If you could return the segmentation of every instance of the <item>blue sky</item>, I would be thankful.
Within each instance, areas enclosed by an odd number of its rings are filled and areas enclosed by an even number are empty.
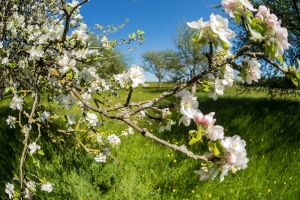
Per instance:
[[[194,21],[200,19],[202,16],[204,21],[209,20],[210,13],[218,13],[219,11],[209,6],[212,4],[220,4],[221,0],[133,0],[92,0],[81,7],[80,12],[83,17],[84,22],[89,26],[93,26],[96,24],[107,26],[113,24],[116,26],[121,25],[127,18],[129,21],[124,28],[113,34],[108,35],[108,39],[120,39],[124,37],[126,38],[129,33],[135,32],[139,29],[143,30],[145,39],[144,43],[131,53],[133,60],[132,64],[141,65],[141,59],[140,55],[147,50],[160,50],[171,49],[173,48],[172,37],[176,35],[176,24],[178,24],[185,19],[187,21]],[[156,80],[155,76],[149,73],[145,73],[146,77],[146,81],[151,81]],[[121,49],[126,49],[131,46],[126,46]]]

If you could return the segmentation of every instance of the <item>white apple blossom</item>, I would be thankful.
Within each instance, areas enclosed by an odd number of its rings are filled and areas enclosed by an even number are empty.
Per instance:
[[[261,77],[261,70],[259,69],[261,65],[257,60],[256,58],[252,58],[251,61],[249,57],[247,57],[243,59],[244,67],[244,69],[243,69],[246,75],[246,80],[249,85],[250,83],[251,85],[252,81],[258,82],[258,81]],[[242,79],[243,83],[245,80]]]
[[[127,74],[126,75],[124,71],[122,74],[114,75],[113,76],[116,81],[118,81],[121,87],[121,88],[125,88],[125,86],[126,86],[128,82],[128,78],[129,78]]]
[[[102,154],[104,153],[100,153],[97,155],[95,155],[97,156],[93,159],[97,162],[105,163],[106,161],[106,155]]]
[[[32,46],[32,47],[28,52],[30,53],[31,59],[35,61],[36,60],[42,57],[44,53],[44,51],[43,51],[41,46],[35,47],[36,46]]]
[[[189,126],[191,121],[191,118],[185,115],[181,115],[183,116],[179,119],[179,126],[182,122],[185,126]]]
[[[99,126],[98,118],[96,114],[94,113],[89,113],[89,111],[86,115],[86,121],[88,121],[88,126],[90,127],[94,127]]]
[[[35,143],[37,142],[32,142],[32,143],[28,145],[28,149],[30,149],[30,154],[32,154],[39,150],[40,150],[40,146]]]
[[[222,79],[222,84],[224,85],[228,85],[230,88],[233,84],[234,80],[234,70],[229,66],[231,65],[226,64],[225,69],[224,75],[224,79]]]
[[[224,18],[219,15],[217,15],[211,14],[210,19],[210,24],[212,32],[218,35],[221,40],[226,43],[230,48],[232,45],[229,41],[229,39],[233,39],[236,35],[232,30],[228,28],[228,19]]]
[[[9,116],[8,117],[6,121],[8,126],[9,125],[10,128],[15,128],[16,118],[17,117]]]
[[[224,137],[224,129],[223,127],[219,125],[214,125],[216,126],[209,126],[207,130],[208,136],[211,141],[215,141],[219,139],[223,139]]]
[[[218,96],[218,95],[222,95],[225,93],[223,92],[225,88],[223,84],[223,80],[222,80],[217,77],[216,79],[215,76],[213,74],[209,74],[208,77],[209,78],[211,91],[208,93],[208,97],[214,99],[212,100],[217,100]]]
[[[107,139],[110,144],[117,145],[121,142],[120,138],[114,134],[112,134],[108,136]]]
[[[51,193],[53,190],[53,185],[54,187],[53,183],[47,182],[45,184],[44,182],[41,186],[41,190],[43,191],[47,191],[45,192]]]
[[[16,95],[15,94],[12,100],[12,101],[9,106],[12,110],[17,110],[15,109],[19,110],[22,110],[23,106],[22,108],[23,100],[23,98],[21,97],[19,97]]]
[[[142,84],[144,86],[148,86],[144,83],[145,81],[146,80],[144,75],[143,72],[144,71],[143,68],[140,67],[135,65],[132,65],[127,74],[130,79],[132,83],[131,85],[134,89],[135,88],[139,85],[137,84]]]
[[[14,195],[15,191],[14,189],[14,185],[10,183],[6,183],[5,192],[6,193],[8,194],[10,200],[11,199],[12,199]]]
[[[197,110],[199,104],[196,97],[194,95],[190,94],[182,97],[180,104],[180,111],[182,115],[185,115],[190,118],[193,118],[194,114],[198,111]]]
[[[45,112],[42,112],[40,116],[39,117],[39,118],[42,122],[47,121],[50,119],[50,113],[47,111],[43,111]]]

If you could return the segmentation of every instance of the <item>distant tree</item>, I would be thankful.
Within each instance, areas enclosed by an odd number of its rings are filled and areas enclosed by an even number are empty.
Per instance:
[[[103,47],[103,48],[98,48],[98,51],[102,54],[104,59],[102,59],[101,64],[101,66],[97,67],[97,73],[102,77],[106,78],[106,79],[110,78],[113,74],[121,74],[121,73],[129,68],[129,63],[133,61],[129,54],[124,53],[116,48],[112,49],[108,48],[104,48],[103,46],[103,41],[99,40],[98,36],[92,35],[90,36],[93,37],[91,46],[94,47]]]
[[[173,57],[174,52],[171,50],[164,50],[160,51],[147,51],[143,54],[141,56],[143,60],[142,62],[143,62],[142,66],[144,69],[144,70],[149,72],[153,74],[157,77],[158,81],[158,88],[161,88],[161,82],[167,75],[171,60]]]
[[[174,81],[179,78],[177,77],[189,79],[195,77],[202,70],[207,67],[207,59],[203,54],[205,50],[202,46],[193,42],[193,37],[198,31],[187,26],[186,21],[182,21],[176,27],[177,31],[177,35],[173,37],[173,43],[175,46],[176,57],[178,64],[173,67],[171,71],[170,77],[175,77]],[[196,93],[196,81],[192,87],[192,93]]]

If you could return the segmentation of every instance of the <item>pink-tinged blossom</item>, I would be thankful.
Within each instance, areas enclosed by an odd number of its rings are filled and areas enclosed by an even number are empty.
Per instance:
[[[264,17],[268,18],[270,14],[270,9],[263,5],[260,5],[258,11],[259,14]]]
[[[237,161],[237,156],[233,153],[229,153],[227,156],[227,163],[231,165],[235,164]]]
[[[235,17],[235,14],[240,15],[244,13],[245,11],[245,9],[247,9],[251,11],[258,11],[253,6],[248,0],[222,0],[222,4],[225,9],[225,10],[230,16],[231,17]]]
[[[242,80],[242,81],[246,81],[248,84],[252,84],[252,81],[258,82],[258,81],[261,77],[261,72],[260,68],[261,64],[258,62],[256,58],[252,58],[251,61],[249,57],[245,57],[247,58],[243,59],[244,65],[244,70],[243,68],[245,75],[246,73],[246,80]]]
[[[270,15],[267,19],[266,21],[269,27],[274,28],[272,27],[276,27],[275,26],[278,21],[278,19],[276,15],[274,14],[270,14]]]
[[[289,49],[290,44],[288,42],[288,32],[286,28],[282,27],[281,26],[281,21],[279,21],[276,25],[276,35],[278,42],[276,49],[276,55],[281,55],[279,56],[283,55],[284,48],[285,50]]]
[[[210,126],[214,124],[216,120],[214,117],[213,119],[213,117],[215,113],[216,112],[212,112],[208,114],[203,116],[202,123],[206,126]]]
[[[214,126],[212,126],[208,127],[207,131],[209,139],[212,141],[215,141],[219,139],[223,139],[224,137],[224,128],[222,126],[218,125]]]
[[[224,85],[228,85],[230,88],[233,84],[234,80],[234,70],[227,64],[226,63],[224,75],[224,79],[222,79],[222,84]]]
[[[201,124],[203,119],[203,115],[204,116],[201,111],[198,111],[195,115],[194,113],[193,119],[196,124]]]

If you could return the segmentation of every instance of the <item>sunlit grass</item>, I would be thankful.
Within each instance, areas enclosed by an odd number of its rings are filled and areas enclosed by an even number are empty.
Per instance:
[[[235,174],[229,174],[221,184],[218,177],[214,180],[209,180],[201,183],[198,176],[193,171],[200,167],[200,163],[168,148],[144,137],[137,132],[133,135],[121,136],[121,145],[111,148],[112,153],[118,160],[119,165],[108,159],[106,164],[94,162],[94,155],[87,154],[82,148],[78,147],[73,137],[64,137],[66,142],[52,143],[47,136],[41,143],[43,149],[52,147],[51,151],[45,150],[46,155],[40,166],[45,168],[39,175],[46,178],[55,184],[55,192],[48,194],[39,191],[36,199],[188,199],[300,199],[300,155],[300,122],[299,124],[300,102],[294,99],[287,100],[281,99],[269,100],[264,93],[255,93],[239,95],[235,93],[236,88],[226,88],[226,93],[216,101],[207,98],[206,93],[201,92],[197,94],[199,102],[199,108],[203,113],[216,112],[216,124],[224,126],[226,136],[240,135],[246,142],[249,161],[249,167],[245,170],[239,171]],[[1,104],[1,110],[3,114],[0,120],[1,135],[0,140],[2,149],[0,166],[1,180],[0,198],[7,198],[4,192],[4,184],[12,179],[13,174],[18,172],[17,156],[22,145],[15,142],[18,138],[22,139],[23,135],[16,130],[9,129],[5,122],[7,115],[11,111],[5,107],[9,104],[9,100],[3,100]],[[171,143],[180,145],[187,142],[188,129],[182,125],[177,128],[173,127],[172,132],[159,133],[154,129],[148,131]],[[147,88],[139,88],[134,91],[132,101],[136,102],[156,97],[164,90],[171,89],[172,85],[164,86],[159,91],[154,82]],[[114,122],[107,125],[103,130],[104,134],[114,133],[119,134],[128,126]],[[203,153],[206,147],[193,147],[196,153]],[[125,95],[127,91],[121,91],[120,96]],[[125,103],[125,96],[121,103]],[[34,166],[27,166],[34,170]]]

